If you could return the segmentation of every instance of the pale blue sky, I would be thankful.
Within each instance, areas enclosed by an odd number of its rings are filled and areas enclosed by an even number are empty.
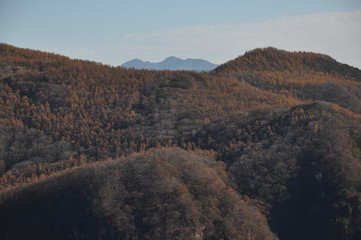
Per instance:
[[[113,65],[119,65],[128,60],[138,58],[149,61],[159,61],[169,56],[177,56],[183,58],[202,58],[219,64],[234,58],[248,50],[258,47],[274,46],[288,50],[314,51],[328,54],[340,61],[361,68],[361,0],[262,0],[244,1],[228,0],[218,1],[185,0],[179,1],[161,0],[24,0],[0,0],[0,41],[17,46],[53,52],[76,58],[86,59]]]

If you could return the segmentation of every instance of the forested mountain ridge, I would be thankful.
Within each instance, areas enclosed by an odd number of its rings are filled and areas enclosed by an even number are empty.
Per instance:
[[[245,53],[244,55],[219,66],[214,72],[223,74],[228,73],[237,72],[266,71],[281,72],[285,70],[292,72],[304,73],[311,72],[322,72],[342,76],[349,79],[360,81],[361,75],[360,69],[344,64],[338,62],[329,56],[328,55],[310,52],[291,52],[277,49],[272,47],[266,48],[259,48]]]
[[[309,52],[289,52],[272,48],[264,48],[247,52],[244,56],[239,57],[220,66],[213,71],[217,75],[225,75],[234,77],[243,82],[245,82],[262,89],[287,95],[303,100],[318,100],[332,102],[361,114],[361,94],[360,90],[361,82],[361,72],[359,69],[340,63],[326,55]]]
[[[7,239],[155,239],[359,239],[361,235],[361,161],[360,70],[340,64],[327,56],[311,53],[293,53],[271,48],[254,50],[221,66],[209,74],[186,71],[155,71],[115,68],[88,61],[74,60],[58,55],[13,47],[5,44],[0,44],[0,217],[0,236]]]

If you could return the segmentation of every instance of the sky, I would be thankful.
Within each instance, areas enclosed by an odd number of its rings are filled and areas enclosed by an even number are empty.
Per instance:
[[[158,62],[170,56],[184,58],[201,58],[220,65],[253,49],[271,46],[290,51],[311,51],[327,54],[339,61],[361,69],[361,0],[254,0],[250,1],[236,0],[184,0],[180,1],[166,0],[0,0],[0,42],[16,46],[61,54],[73,58],[90,60],[116,66],[135,58],[147,61]]]

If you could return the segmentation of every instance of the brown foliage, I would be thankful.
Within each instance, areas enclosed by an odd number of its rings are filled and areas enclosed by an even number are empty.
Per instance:
[[[361,101],[360,70],[338,63],[328,56],[311,53],[282,51],[272,48],[254,50],[221,66],[211,73],[200,73],[180,71],[148,71],[112,67],[88,61],[74,60],[58,55],[0,44],[0,197],[16,204],[27,199],[37,206],[37,200],[30,197],[32,191],[40,195],[55,191],[56,199],[66,197],[59,189],[73,189],[68,194],[94,211],[92,217],[83,209],[75,215],[96,220],[94,229],[126,239],[173,237],[188,239],[206,237],[212,239],[251,239],[264,233],[272,239],[260,213],[242,200],[261,209],[269,217],[271,229],[285,239],[358,239],[360,235],[360,192],[359,163],[361,158],[360,125]],[[84,189],[85,200],[70,186],[78,180]],[[263,223],[261,231],[255,230],[259,219]],[[69,231],[76,237],[80,227]],[[9,213],[11,209],[0,204],[0,208]],[[110,163],[109,159],[123,159],[118,163]],[[176,146],[193,152],[188,153],[172,147]],[[46,206],[54,204],[44,199],[40,197]],[[88,180],[94,177],[90,184],[83,181],[83,177]],[[71,201],[66,204],[75,208]],[[241,220],[251,218],[248,223]],[[153,148],[158,151],[146,151]]]

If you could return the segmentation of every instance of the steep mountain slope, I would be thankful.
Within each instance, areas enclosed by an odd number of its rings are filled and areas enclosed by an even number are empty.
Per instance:
[[[167,58],[161,62],[155,63],[149,62],[145,62],[139,59],[134,59],[123,64],[120,66],[127,68],[143,69],[154,70],[182,70],[205,71],[209,71],[215,69],[218,65],[209,62],[205,60],[199,59],[183,59],[185,60],[175,57],[169,57]]]
[[[276,239],[275,234],[280,239],[359,239],[361,235],[361,190],[360,181],[361,161],[360,70],[338,63],[329,57],[312,53],[292,53],[275,49],[257,49],[216,69],[210,73],[199,73],[187,71],[155,71],[115,68],[87,61],[72,60],[67,57],[0,44],[0,213],[2,217],[0,236],[5,239],[22,239],[26,236],[31,239],[163,239]],[[17,226],[24,226],[23,231],[17,231]],[[61,215],[57,221],[53,215]],[[41,224],[48,227],[42,231]]]

